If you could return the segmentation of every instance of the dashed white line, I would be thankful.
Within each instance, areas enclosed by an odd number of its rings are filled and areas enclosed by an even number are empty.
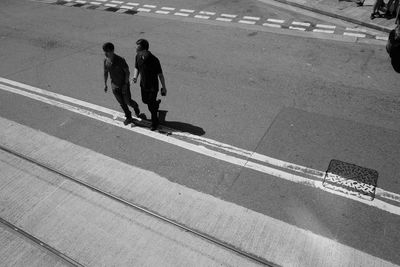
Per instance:
[[[162,10],[166,10],[171,11],[175,10],[175,8],[169,7],[161,7]]]
[[[174,13],[174,15],[181,16],[185,16],[185,17],[190,15],[186,13],[175,12],[177,13]]]
[[[232,18],[236,18],[237,16],[238,15],[226,14],[222,14],[219,16],[223,17]]]
[[[252,25],[256,23],[255,21],[241,20],[237,21],[240,23],[247,24],[252,24]]]
[[[84,4],[88,2],[85,1],[80,0],[76,1],[76,3]]]
[[[209,19],[210,17],[209,16],[201,15],[196,15],[193,17],[201,19]]]
[[[245,20],[256,20],[257,21],[261,19],[259,17],[245,16],[242,18]]]
[[[388,39],[388,38],[386,35],[385,37],[381,36],[376,36],[376,39],[380,40],[384,40],[387,41]]]
[[[217,14],[214,12],[204,11],[200,11],[199,14],[210,15],[212,15],[210,16]]]
[[[336,27],[337,26],[330,25],[320,24],[316,24],[316,27],[328,29],[335,29]]]
[[[293,20],[292,25],[302,26],[306,26],[307,27],[311,25],[310,23],[298,22],[299,21],[294,21]]]
[[[334,31],[332,30],[316,29],[313,29],[313,32],[324,33],[334,33]]]
[[[358,37],[363,38],[367,36],[364,34],[356,33],[352,33],[344,32],[344,34],[342,35],[349,36]]]
[[[180,13],[181,12],[194,13],[195,11],[196,10],[184,9],[180,9]]]
[[[277,24],[268,23],[264,23],[261,25],[265,26],[277,28],[281,28],[281,25]]]
[[[135,6],[139,6],[139,3],[129,2],[128,1],[127,5]]]
[[[122,5],[121,8],[124,9],[129,9],[130,10],[134,8],[131,6]]]
[[[138,8],[137,11],[142,12],[150,12],[151,10],[150,9],[142,8]]]
[[[303,31],[307,30],[305,28],[297,27],[289,26],[289,29]]]
[[[96,1],[103,2],[107,2],[109,0],[98,0]]]
[[[105,6],[110,7],[117,7],[117,5],[115,4],[105,4]]]
[[[280,23],[284,23],[284,20],[274,19],[267,19],[268,22]]]
[[[143,5],[143,7],[148,8],[156,8],[156,6],[154,5]]]
[[[95,5],[101,5],[101,3],[99,2],[90,2],[90,4]]]
[[[223,18],[219,17],[215,19],[218,21],[230,22],[233,20],[228,18]]]
[[[363,32],[365,33],[367,30],[365,29],[356,28],[352,28],[346,27],[346,31],[350,31]]]
[[[109,2],[117,4],[122,4],[125,2],[121,1],[113,1],[115,0]]]
[[[169,11],[162,10],[158,10],[154,13],[163,14],[168,14],[171,12]]]

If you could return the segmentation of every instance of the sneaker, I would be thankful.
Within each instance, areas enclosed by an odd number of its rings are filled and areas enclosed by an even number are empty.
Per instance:
[[[129,125],[127,124],[133,123],[133,119],[131,118],[126,118],[127,119],[123,122],[124,124],[125,125]]]
[[[157,130],[158,126],[159,125],[153,124],[152,124],[150,129],[152,130],[150,131],[153,131]]]

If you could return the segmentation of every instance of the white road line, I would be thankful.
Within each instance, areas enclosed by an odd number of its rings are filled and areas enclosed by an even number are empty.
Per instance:
[[[200,11],[199,14],[207,15],[211,15],[210,16],[217,14],[214,12],[204,11]]]
[[[150,9],[142,8],[138,8],[137,11],[142,12],[149,12],[152,10]]]
[[[169,7],[161,7],[162,10],[166,10],[171,11],[175,10],[175,8]]]
[[[168,136],[147,130],[140,127],[125,127],[122,123],[107,117],[100,115],[88,110],[31,93],[25,91],[1,84],[0,85],[0,89],[27,97],[61,108],[65,109],[90,118],[94,119],[134,132],[186,149],[203,155],[236,165],[254,170],[289,181],[318,189],[356,201],[394,214],[400,216],[400,207],[391,204],[378,199],[371,201],[363,199],[337,191],[333,191],[324,187],[322,184],[323,180],[317,181],[276,169],[243,159],[236,158],[232,156],[219,152],[211,150],[203,146],[196,145]],[[387,193],[397,195],[394,193],[386,192]]]
[[[281,28],[281,25],[278,24],[264,23],[261,25],[265,26],[277,28]]]
[[[260,17],[245,16],[244,15],[243,19],[248,20],[256,20],[256,21],[260,20]]]
[[[337,27],[333,25],[318,24],[316,24],[316,27],[328,29],[334,29]]]
[[[125,2],[121,1],[117,1],[113,0],[109,2],[117,4],[122,4]]]
[[[184,9],[180,9],[179,11],[181,12],[194,13],[195,11],[196,10]]]
[[[131,6],[122,5],[121,7],[120,5],[120,8],[125,9],[129,9],[130,10],[134,8]]]
[[[303,31],[307,30],[305,28],[297,27],[289,26],[289,29]]]
[[[236,16],[238,15],[226,14],[220,14],[221,17],[234,18],[238,17]]]
[[[364,33],[368,31],[366,29],[356,28],[352,28],[346,27],[346,31],[353,31],[360,32],[364,32]]]
[[[268,22],[280,23],[284,23],[284,20],[274,19],[267,19]]]
[[[388,39],[388,37],[386,36],[376,36],[376,39],[379,40],[383,40],[387,41]]]
[[[145,4],[144,6],[143,4],[143,7],[148,8],[154,8],[158,7],[154,5],[149,5]]]
[[[115,4],[105,4],[105,6],[110,7],[117,7],[117,5]]]
[[[252,24],[252,25],[256,23],[255,21],[240,20],[237,22],[244,24]]]
[[[307,27],[311,25],[310,23],[307,23],[294,21],[293,20],[292,25],[305,26]]]
[[[90,2],[90,4],[95,5],[101,5],[101,3],[99,2]]]
[[[316,29],[313,29],[313,32],[324,33],[334,33],[334,31],[332,30]]]
[[[211,17],[207,16],[201,15],[196,15],[193,17],[201,19],[208,19]]]
[[[174,14],[174,15],[187,17],[188,16],[190,15],[187,13],[183,13],[177,12],[175,13]]]
[[[125,4],[133,6],[139,6],[139,3],[129,2]]]
[[[358,37],[363,38],[367,36],[365,34],[353,33],[344,32],[344,34],[342,35],[349,36]]]
[[[154,13],[161,14],[168,14],[171,12],[169,11],[162,10],[158,10]]]
[[[103,2],[107,2],[109,0],[98,0],[96,1]]]
[[[83,4],[88,3],[86,1],[78,0],[75,2],[78,3]]]
[[[233,20],[228,18],[223,18],[217,17],[219,18],[214,19],[218,21],[230,22]]]

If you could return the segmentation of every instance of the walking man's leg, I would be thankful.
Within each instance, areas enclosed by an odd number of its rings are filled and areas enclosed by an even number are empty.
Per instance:
[[[132,120],[131,112],[130,111],[125,101],[124,100],[123,94],[121,89],[119,88],[114,88],[113,91],[113,93],[116,99],[120,105],[121,107],[124,112],[126,119],[124,122],[125,125],[129,124]]]
[[[136,115],[137,116],[139,116],[140,112],[139,106],[138,105],[136,101],[132,100],[131,95],[130,88],[129,84],[123,91],[122,89],[123,102],[124,100],[125,105],[130,106],[133,108]]]

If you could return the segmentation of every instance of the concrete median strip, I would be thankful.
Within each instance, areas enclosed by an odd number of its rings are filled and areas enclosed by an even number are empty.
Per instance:
[[[93,104],[69,97],[61,95],[41,89],[6,79],[0,77],[0,89],[27,97],[67,110],[143,135],[164,142],[210,157],[246,168],[258,171],[281,179],[311,187],[363,203],[369,206],[374,207],[400,216],[400,207],[386,202],[380,199],[370,201],[358,198],[346,193],[333,191],[326,188],[322,185],[324,172],[286,162],[263,155],[235,147],[202,137],[195,136],[185,133],[174,132],[173,135],[185,137],[187,141],[153,132],[137,127],[132,128],[123,126],[123,124],[115,119],[123,116],[121,113]],[[386,199],[400,203],[400,195],[377,188],[376,196],[380,198]],[[100,112],[112,116],[112,118],[95,113]],[[312,179],[306,178],[312,175]]]

